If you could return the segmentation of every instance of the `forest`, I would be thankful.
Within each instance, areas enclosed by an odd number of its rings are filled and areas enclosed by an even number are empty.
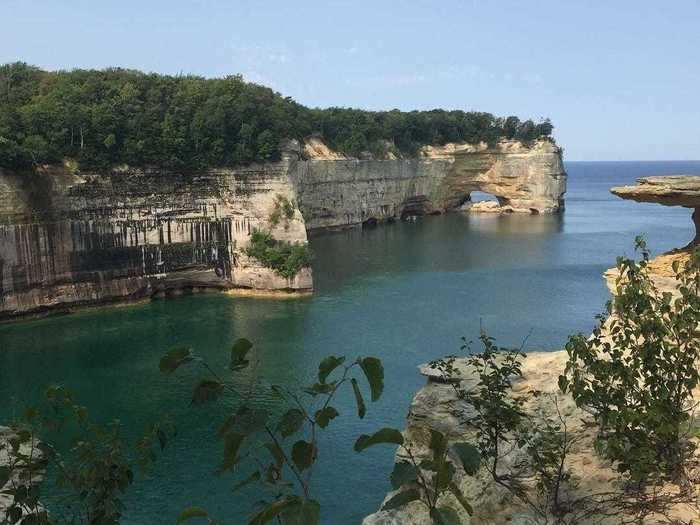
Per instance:
[[[335,150],[353,156],[369,153],[381,156],[389,153],[414,157],[422,146],[459,142],[495,144],[500,138],[515,139],[528,143],[543,137],[551,139],[553,127],[548,119],[538,122],[511,116],[500,118],[488,113],[436,109],[428,111],[373,111],[336,107],[321,109],[307,107],[266,87],[245,81],[239,74],[214,79],[188,75],[170,76],[124,69],[48,71],[20,62],[0,65],[0,166],[19,170],[74,159],[84,169],[104,169],[120,164],[194,170],[279,160],[281,140],[318,136]]]

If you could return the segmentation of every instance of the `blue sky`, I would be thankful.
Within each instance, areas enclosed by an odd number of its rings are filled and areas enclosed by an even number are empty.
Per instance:
[[[0,62],[22,60],[48,69],[119,66],[166,73],[184,72],[212,76],[241,72],[248,80],[265,84],[310,106],[351,106],[372,109],[425,109],[437,107],[488,111],[500,115],[516,114],[522,117],[550,117],[556,126],[555,134],[568,160],[700,159],[700,0],[516,1],[504,0],[428,1],[302,1],[54,0],[0,0]]]

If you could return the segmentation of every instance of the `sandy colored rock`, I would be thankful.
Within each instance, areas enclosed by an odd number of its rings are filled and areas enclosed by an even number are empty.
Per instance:
[[[103,172],[80,171],[72,164],[42,167],[34,176],[0,170],[0,319],[79,307],[218,289],[226,291],[236,288],[253,291],[304,294],[314,289],[311,269],[304,269],[292,279],[284,278],[244,254],[253,230],[269,230],[276,240],[307,244],[307,231],[350,227],[446,211],[461,206],[475,190],[495,194],[502,209],[532,213],[552,213],[562,210],[566,181],[559,147],[546,140],[528,146],[508,140],[495,146],[458,144],[426,149],[417,158],[397,158],[393,153],[380,160],[367,153],[353,160],[332,150],[316,137],[302,145],[292,139],[281,144],[281,161],[196,172],[122,166]],[[295,205],[293,217],[272,224],[270,218],[279,197]]]
[[[592,415],[577,408],[572,398],[560,392],[558,386],[558,376],[563,373],[568,357],[565,351],[535,352],[527,354],[522,367],[523,377],[514,382],[513,393],[525,401],[524,409],[531,414],[556,418],[561,415],[567,426],[567,431],[577,438],[567,458],[566,467],[576,479],[576,484],[564,491],[572,498],[621,490],[616,472],[609,463],[593,452],[597,426]],[[418,458],[429,455],[427,429],[432,428],[443,432],[453,441],[474,441],[474,435],[454,414],[455,409],[470,411],[471,407],[458,399],[451,384],[430,380],[417,392],[411,404],[404,433],[405,442]],[[528,507],[513,497],[508,491],[494,483],[489,474],[482,470],[472,477],[457,473],[458,485],[475,511],[471,517],[467,515],[451,495],[443,495],[438,503],[453,507],[459,511],[460,523],[475,525],[539,524],[545,522]],[[366,517],[362,525],[400,525],[407,523],[418,525],[432,525],[425,506],[417,502],[407,506],[389,511],[379,511]],[[669,517],[687,522],[700,519],[697,507],[689,504],[678,504],[672,508]],[[524,451],[513,446],[506,456],[500,461],[505,472],[524,458]],[[605,516],[599,515],[577,522],[610,525],[619,524],[619,516]],[[461,375],[469,379],[469,367],[464,358],[455,363]],[[643,523],[654,524],[659,523],[657,517],[652,516]],[[404,458],[399,450],[396,461]],[[548,523],[556,523],[551,515]]]
[[[636,185],[615,187],[609,191],[622,198],[642,202],[658,203],[669,206],[682,206],[692,208],[700,207],[700,176],[694,175],[674,175],[670,176],[656,176],[639,178]]]
[[[278,240],[305,244],[307,240],[304,218],[296,207],[291,218],[270,225],[270,216],[279,197],[294,203],[296,196],[288,175],[289,161],[287,157],[278,163],[187,173],[155,169],[139,169],[121,166],[104,173],[85,172],[77,173],[67,167],[50,167],[31,176],[0,172],[0,207],[0,319],[79,307],[217,289],[228,290],[236,286],[283,292],[307,292],[313,289],[311,269],[304,269],[296,278],[286,279],[244,255],[252,232],[257,229],[269,230]],[[290,146],[285,156],[297,155]]]
[[[43,454],[35,444],[24,443],[19,446],[19,454],[33,458],[31,462],[21,459],[17,460],[8,441],[16,437],[16,433],[8,427],[0,426],[0,468],[7,467],[12,468],[8,481],[0,486],[0,523],[4,523],[6,511],[12,503],[14,498],[8,491],[21,486],[35,486],[43,481],[44,473],[42,462]],[[31,470],[28,465],[35,465]],[[43,508],[37,509],[41,512]]]
[[[308,231],[357,227],[365,223],[379,222],[412,216],[439,213],[458,208],[469,200],[472,193],[479,191],[489,193],[496,197],[500,206],[498,212],[555,213],[563,211],[566,177],[560,149],[550,141],[542,140],[528,146],[516,141],[503,141],[494,146],[450,143],[440,147],[430,146],[424,148],[418,158],[378,159],[338,159],[329,154],[296,163],[290,169],[290,176],[296,189],[299,206],[304,216]],[[320,148],[315,142],[314,151]]]
[[[304,142],[304,154],[307,159],[320,160],[339,160],[346,159],[346,156],[329,148],[320,138],[310,137]]]
[[[650,260],[648,265],[649,275],[652,281],[658,290],[662,292],[669,292],[673,294],[677,294],[677,281],[675,277],[675,273],[672,267],[676,260],[681,268],[686,264],[690,257],[690,253],[691,248],[686,248],[662,254]],[[610,268],[604,274],[604,279],[609,290],[612,294],[616,293],[619,272],[617,268]]]
[[[695,236],[688,246],[700,245],[700,176],[694,175],[675,175],[673,176],[660,176],[639,178],[636,185],[630,186],[614,187],[610,191],[621,198],[633,200],[639,202],[656,203],[668,206],[681,206],[694,209],[692,216],[692,220],[695,226]]]

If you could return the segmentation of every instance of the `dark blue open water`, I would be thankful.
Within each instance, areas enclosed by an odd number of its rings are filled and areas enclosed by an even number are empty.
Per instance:
[[[386,368],[385,393],[380,401],[370,405],[366,419],[358,421],[352,399],[345,395],[336,404],[342,415],[330,425],[321,446],[320,467],[314,476],[324,524],[355,524],[378,507],[387,489],[394,451],[385,447],[355,455],[351,446],[358,435],[386,425],[402,427],[411,397],[423,382],[415,367],[422,362],[459,350],[460,336],[477,337],[480,322],[503,345],[518,345],[531,330],[526,350],[560,349],[571,332],[589,332],[608,295],[601,276],[619,254],[631,254],[635,235],[644,233],[655,253],[684,245],[693,237],[690,210],[624,202],[607,193],[610,186],[633,182],[636,177],[655,174],[700,173],[700,162],[568,162],[569,188],[564,216],[465,216],[455,213],[411,223],[397,223],[368,230],[329,234],[312,239],[316,295],[304,300],[260,300],[219,295],[197,296],[133,306],[88,311],[70,316],[0,326],[0,422],[9,420],[17,408],[38,398],[48,383],[62,383],[72,389],[93,414],[104,421],[118,417],[135,437],[149,421],[171,411],[180,428],[179,436],[156,465],[151,478],[139,480],[127,497],[128,524],[173,523],[182,507],[199,504],[224,523],[240,524],[259,495],[254,490],[232,495],[233,478],[212,476],[220,456],[220,444],[212,437],[224,411],[189,408],[190,387],[196,375],[184,372],[178,380],[158,373],[159,356],[172,345],[189,344],[218,368],[226,366],[228,345],[239,336],[255,341],[260,377],[292,387],[312,382],[317,362],[326,355],[375,355],[382,359]],[[258,403],[275,408],[275,400],[257,399]]]

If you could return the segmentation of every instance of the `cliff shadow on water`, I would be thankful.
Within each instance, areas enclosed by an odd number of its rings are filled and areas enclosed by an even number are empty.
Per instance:
[[[499,215],[554,214],[562,210],[566,181],[559,148],[547,139],[528,146],[507,140],[495,146],[454,145],[426,148],[419,157],[388,160],[337,158],[328,159],[310,158],[300,144],[291,142],[281,161],[191,172],[125,166],[99,173],[78,171],[69,165],[48,167],[34,174],[0,173],[0,318],[11,318],[54,310],[191,291],[240,288],[251,292],[309,293],[313,288],[311,267],[298,268],[293,276],[247,254],[253,231],[267,231],[274,243],[307,244],[307,232],[369,227],[381,223],[445,213],[468,201],[473,192],[484,191],[496,196],[499,204],[488,209],[494,217],[468,219],[478,228],[527,233],[535,224],[544,231],[557,220],[507,217]],[[426,257],[432,239],[427,234],[422,254],[417,247],[410,257]],[[446,266],[461,264],[444,260]]]
[[[484,271],[518,265],[545,264],[554,239],[563,232],[565,218],[561,215],[468,214],[455,211],[438,216],[419,217],[411,221],[395,221],[372,227],[350,229],[339,232],[317,232],[310,237],[310,246],[315,253],[323,253],[323,257],[317,257],[314,261],[315,286],[317,294],[322,296],[344,286],[354,284],[358,279],[367,281],[377,277],[399,273]]]

